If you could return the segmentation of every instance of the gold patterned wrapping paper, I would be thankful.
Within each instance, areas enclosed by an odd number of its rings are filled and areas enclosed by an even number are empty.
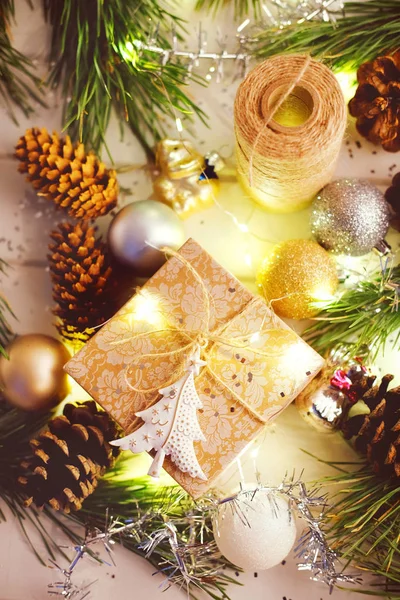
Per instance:
[[[219,332],[220,338],[246,341],[240,348],[218,341],[210,341],[205,356],[210,368],[205,367],[194,382],[203,406],[198,412],[198,420],[206,441],[193,442],[195,453],[207,480],[194,479],[181,471],[166,457],[164,467],[177,482],[195,498],[200,497],[214,484],[216,479],[273,418],[285,409],[325,364],[322,358],[268,308],[264,301],[247,291],[237,279],[223,268],[191,238],[178,250],[184,261],[188,261],[202,280],[208,293],[209,305],[208,313],[202,288],[191,270],[177,257],[171,257],[129,302],[66,364],[66,370],[122,427],[128,435],[143,423],[134,414],[149,407],[160,398],[157,392],[146,393],[133,391],[129,385],[132,364],[136,364],[135,388],[160,388],[170,381],[182,360],[180,354],[154,357],[149,355],[177,349],[187,342],[183,335],[171,335],[171,329],[189,332],[201,332],[207,319],[210,332]]]

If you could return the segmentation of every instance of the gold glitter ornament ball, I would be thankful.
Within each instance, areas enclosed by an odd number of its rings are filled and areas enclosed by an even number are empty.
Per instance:
[[[10,404],[27,411],[44,410],[54,406],[64,399],[68,392],[67,376],[62,367],[70,358],[70,354],[66,347],[59,341],[52,337],[40,334],[30,334],[17,337],[6,349],[9,357],[0,356],[0,388],[5,398]]]
[[[283,242],[277,245],[269,256],[263,261],[257,277],[257,283],[265,299],[270,302],[273,309],[279,316],[288,318],[297,319],[309,318],[317,314],[319,309],[315,303],[330,299],[336,291],[338,284],[338,278],[335,263],[331,255],[314,241],[302,239],[295,239]]]

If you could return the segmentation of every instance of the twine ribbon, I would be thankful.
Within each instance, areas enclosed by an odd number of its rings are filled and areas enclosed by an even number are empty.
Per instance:
[[[150,341],[155,336],[167,333],[170,341],[176,337],[177,342],[181,342],[182,338],[186,338],[186,342],[178,348],[160,352],[156,351],[141,354],[130,362],[125,368],[124,376],[127,386],[133,391],[144,394],[152,394],[176,382],[182,375],[187,358],[199,346],[202,358],[206,361],[206,367],[217,382],[224,388],[243,406],[254,416],[265,424],[269,420],[258,414],[241,396],[231,389],[213,368],[210,344],[218,344],[222,346],[244,350],[248,350],[260,357],[269,358],[278,356],[280,353],[276,351],[261,350],[254,347],[252,343],[260,339],[264,329],[267,313],[263,317],[261,325],[258,330],[249,334],[234,336],[230,336],[227,330],[229,322],[211,331],[210,327],[212,299],[201,276],[192,264],[177,252],[169,248],[164,247],[159,250],[170,255],[180,261],[196,280],[201,290],[205,317],[202,328],[198,330],[176,327],[165,327],[149,331],[136,333],[131,336],[112,342],[113,346],[142,339]],[[130,383],[131,372],[135,367],[142,371],[145,369],[144,364],[145,359],[175,358],[180,357],[178,368],[174,368],[170,377],[153,388]],[[254,304],[263,302],[259,298],[255,297],[247,303],[235,317],[247,310]],[[296,335],[291,331],[278,328],[280,332],[290,333],[292,337]],[[268,326],[268,332],[274,331]],[[275,317],[272,310],[271,314]]]
[[[274,56],[256,66],[239,86],[235,100],[234,113],[238,175],[247,192],[262,205],[281,212],[296,210],[309,203],[319,190],[331,180],[345,130],[347,117],[346,106],[340,87],[333,73],[324,65],[307,55]],[[287,127],[274,120],[274,115],[291,94],[300,97],[310,110],[310,117],[302,125]]]

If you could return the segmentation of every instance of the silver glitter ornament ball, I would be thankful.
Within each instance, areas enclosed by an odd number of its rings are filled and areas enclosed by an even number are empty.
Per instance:
[[[145,200],[132,203],[123,208],[113,219],[108,232],[108,241],[111,252],[118,262],[130,266],[137,275],[150,278],[162,265],[166,259],[164,254],[156,248],[168,247],[177,250],[185,241],[184,227],[182,222],[173,210],[164,204],[153,200]]]
[[[382,193],[373,185],[366,180],[360,179],[338,179],[324,187],[318,195],[312,206],[311,217],[311,227],[312,233],[318,243],[326,249],[335,253],[356,256],[360,256],[368,253],[385,238],[389,226],[389,208]]]

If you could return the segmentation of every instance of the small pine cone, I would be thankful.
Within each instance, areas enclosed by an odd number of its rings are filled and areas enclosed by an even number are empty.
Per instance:
[[[48,428],[30,442],[34,457],[21,463],[21,474],[18,481],[26,498],[26,507],[34,503],[39,509],[47,504],[56,510],[61,510],[68,513],[72,510],[79,510],[85,498],[91,494],[97,486],[98,480],[108,468],[112,467],[119,451],[108,443],[118,436],[115,423],[104,410],[98,408],[94,400],[75,404],[70,403],[64,406],[63,415],[56,417],[49,421]]]
[[[38,194],[52,200],[61,207],[67,210],[70,216],[79,219],[93,219],[106,214],[115,207],[117,202],[118,188],[115,171],[106,169],[93,152],[86,153],[82,143],[73,145],[69,136],[65,138],[59,138],[56,132],[51,137],[45,129],[32,128],[27,130],[26,134],[20,138],[16,147],[16,157],[20,160],[19,171],[27,174],[27,180],[31,182]]]
[[[57,305],[53,313],[60,318],[57,328],[63,337],[72,341],[86,341],[94,332],[93,328],[100,325],[113,315],[116,309],[113,299],[114,282],[110,279],[112,271],[105,244],[101,240],[95,238],[95,230],[84,221],[75,225],[68,223],[61,223],[56,231],[52,232],[51,237],[55,242],[48,246],[51,252],[49,256],[50,270],[53,287],[53,297]]]
[[[385,375],[382,379],[380,386],[372,386],[373,380],[370,387],[361,398],[370,410],[370,414],[359,414],[348,419],[342,427],[345,437],[349,439],[355,436],[355,445],[356,449],[367,456],[367,460],[371,463],[375,472],[386,477],[400,477],[400,387],[388,390],[388,386],[393,379],[393,375]]]
[[[375,60],[362,64],[357,72],[358,86],[355,96],[349,103],[350,114],[357,118],[356,126],[360,134],[375,144],[381,144],[384,149],[391,152],[396,152],[400,150],[400,49],[393,54],[376,58]]]

